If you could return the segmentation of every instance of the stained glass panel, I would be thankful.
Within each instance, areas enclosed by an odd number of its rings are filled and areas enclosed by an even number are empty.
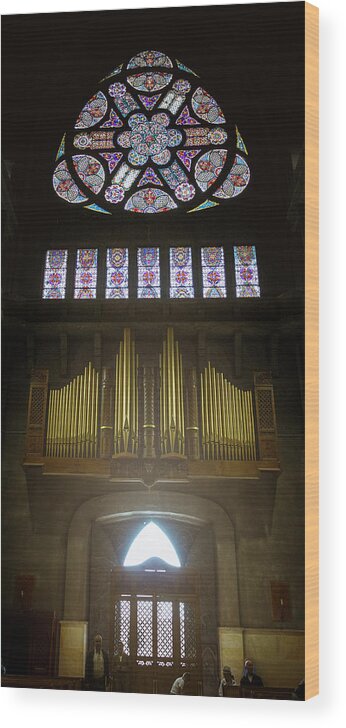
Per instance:
[[[226,297],[225,269],[224,264],[224,253],[222,247],[206,247],[201,249],[202,276],[203,292],[203,298],[222,298]]]
[[[97,269],[97,257],[98,251],[95,249],[79,249],[77,252],[77,260],[75,278],[75,282],[74,299],[96,299]]]
[[[124,248],[111,248],[107,250],[106,268],[107,266],[106,277],[106,298],[119,299],[128,298],[128,249]]]
[[[137,257],[138,267],[138,298],[161,298],[160,278],[159,248],[139,248]]]
[[[48,250],[46,256],[44,273],[43,292],[42,297],[45,299],[65,299],[66,281],[67,258],[68,250]]]
[[[255,246],[245,245],[241,246],[234,246],[235,273],[236,279],[236,297],[260,297],[260,291],[256,253]]]
[[[175,247],[170,249],[170,298],[194,298],[194,292],[192,266],[192,253],[190,247]]]

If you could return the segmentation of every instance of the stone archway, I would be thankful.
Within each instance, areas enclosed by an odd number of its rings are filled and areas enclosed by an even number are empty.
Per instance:
[[[207,499],[188,494],[155,492],[150,493],[124,492],[105,495],[87,501],[80,506],[73,517],[68,534],[65,591],[64,620],[87,620],[88,610],[89,546],[92,523],[103,518],[121,520],[132,518],[142,515],[154,517],[158,515],[193,523],[210,524],[213,529],[216,551],[218,602],[218,626],[239,626],[239,608],[238,585],[234,530],[232,522],[221,506]]]

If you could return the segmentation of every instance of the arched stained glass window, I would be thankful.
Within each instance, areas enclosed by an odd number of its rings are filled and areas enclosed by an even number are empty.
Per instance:
[[[67,202],[82,205],[93,212],[113,214],[122,209],[129,213],[146,214],[175,212],[180,209],[186,212],[195,212],[212,208],[238,195],[246,189],[250,179],[250,169],[243,155],[248,154],[246,145],[233,118],[228,118],[215,98],[205,87],[198,75],[180,61],[168,57],[163,51],[144,50],[117,66],[101,80],[67,130],[63,132],[56,156],[56,165],[53,175],[53,186],[58,196]]]
[[[190,247],[175,247],[170,249],[170,298],[194,298],[194,292],[192,268],[192,253]]]
[[[137,294],[138,298],[161,298],[160,275],[159,248],[147,247],[138,249],[137,257],[138,269],[138,290]]]
[[[66,250],[49,250],[46,254],[42,297],[45,299],[65,299],[66,283],[67,259],[68,251]]]
[[[245,245],[240,246],[234,246],[235,273],[236,279],[236,297],[260,297],[260,292],[256,251],[255,246]]]
[[[203,247],[201,251],[202,277],[203,293],[203,298],[222,298],[226,297],[226,293],[225,272],[223,247]]]
[[[173,566],[181,567],[179,558],[173,545],[162,529],[156,524],[151,521],[146,524],[133,541],[124,560],[124,566],[133,566],[141,564],[151,558],[158,558]]]
[[[128,284],[128,249],[124,248],[111,248],[107,250],[107,257],[106,264],[107,268],[106,277],[106,298],[112,299],[127,298],[129,297]]]
[[[77,259],[75,275],[75,280],[74,299],[96,299],[97,271],[97,257],[98,251],[95,249],[79,249],[77,252]]]

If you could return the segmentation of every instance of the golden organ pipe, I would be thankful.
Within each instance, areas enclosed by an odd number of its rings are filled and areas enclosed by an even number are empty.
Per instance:
[[[252,460],[251,439],[250,413],[250,407],[249,392],[247,390],[244,392],[246,408],[247,436],[247,444],[248,456],[248,460]]]
[[[94,455],[96,458],[98,447],[98,440],[97,442],[98,434],[98,417],[99,395],[99,373],[100,372],[96,371],[96,389],[95,410],[95,419],[94,440]]]
[[[167,439],[167,388],[168,384],[167,379],[167,368],[166,364],[167,350],[166,341],[163,342],[162,365],[162,398],[163,402],[162,437],[162,452],[166,455],[168,442]]]
[[[244,446],[244,459],[249,461],[249,450],[248,445],[249,441],[248,434],[248,419],[247,404],[246,400],[245,391],[241,390],[242,407],[243,413],[243,424]]]
[[[92,366],[91,373],[91,396],[90,419],[90,437],[89,435],[90,443],[90,457],[93,457],[94,453],[94,428],[95,406],[95,372]]]
[[[256,459],[256,448],[255,431],[254,418],[252,393],[250,392],[249,391],[250,407],[250,417],[251,435],[252,445],[253,459]]]
[[[59,392],[57,389],[55,392],[55,402],[54,423],[54,448],[53,453],[56,458],[58,454],[58,435],[59,419],[58,421],[59,415]]]
[[[70,454],[72,458],[74,456],[75,438],[76,410],[76,378],[74,378],[72,384],[72,407],[71,430],[71,443]]]
[[[205,411],[204,398],[204,397],[203,374],[202,372],[200,376],[201,382],[200,381],[201,403],[201,423],[202,445],[202,450],[203,458],[205,458],[205,414],[204,409]]]
[[[241,412],[240,395],[239,391],[237,387],[235,387],[236,405],[237,416],[238,428],[238,439],[239,455],[239,459],[242,460],[243,458],[242,434],[242,423]]]
[[[249,407],[249,421],[250,441],[251,459],[256,459],[255,448],[255,441],[253,428],[252,423],[252,416],[253,412],[252,407],[252,395],[251,390],[247,392]]]
[[[206,422],[205,430],[206,448],[207,460],[210,456],[210,428],[209,407],[208,384],[208,371],[206,368],[204,371],[204,388],[205,398],[204,396],[205,404],[205,424]]]
[[[181,435],[182,451],[183,455],[185,451],[185,426],[184,403],[184,398],[183,375],[182,354],[181,353],[179,358],[180,368],[180,386],[181,408]]]
[[[83,382],[82,375],[78,375],[78,412],[77,435],[77,457],[80,457],[81,449],[81,441],[82,433],[81,435],[82,423],[82,408],[83,386]]]
[[[57,408],[56,431],[56,456],[60,458],[61,432],[61,406],[62,394],[61,390],[57,390]]]
[[[209,430],[209,448],[211,459],[214,459],[214,445],[213,447],[214,439],[214,428],[212,410],[212,401],[211,378],[211,374],[210,363],[208,363],[207,375],[208,389],[207,388],[208,396],[208,408]]]
[[[55,407],[56,391],[52,389],[50,398],[51,404],[50,403],[51,409],[51,440],[49,452],[49,456],[53,457],[55,442],[55,429],[54,431],[55,423]]]
[[[56,432],[56,456],[59,457],[60,455],[60,422],[61,400],[61,390],[57,390],[57,411]]]
[[[175,360],[176,382],[176,411],[177,421],[176,426],[177,448],[180,454],[181,453],[182,447],[182,440],[181,417],[181,402],[180,379],[180,366],[179,355],[178,342],[176,342],[175,349]]]
[[[50,455],[52,431],[52,400],[53,390],[51,390],[49,394],[48,418],[47,432],[46,439],[46,455],[48,456]]]
[[[118,400],[119,394],[118,396],[119,388],[119,357],[120,356],[116,355],[115,362],[115,386],[114,409],[114,451],[118,453],[118,408],[119,404]]]
[[[135,451],[135,444],[136,428],[135,424],[136,422],[136,377],[135,354],[135,346],[132,342],[131,349],[131,386],[131,397],[132,403],[131,422],[131,447],[133,454]]]
[[[69,453],[70,431],[70,409],[71,405],[70,398],[70,382],[66,387],[66,414],[65,423],[66,421],[65,430],[65,440],[64,457],[68,457]]]

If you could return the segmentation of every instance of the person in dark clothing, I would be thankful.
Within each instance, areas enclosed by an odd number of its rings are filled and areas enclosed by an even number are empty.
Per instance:
[[[126,651],[125,651],[123,643],[119,640],[117,651],[113,658],[112,665],[112,671],[113,691],[118,692],[131,692],[130,673],[130,658]]]
[[[105,691],[109,678],[109,658],[107,653],[102,648],[102,635],[96,634],[94,640],[94,647],[88,654],[86,659],[84,689],[94,691]]]
[[[294,690],[291,696],[291,700],[305,701],[305,680],[301,680],[297,686]]]
[[[244,663],[244,672],[240,682],[240,686],[245,687],[249,687],[254,686],[259,687],[263,686],[263,682],[260,676],[256,674],[254,665],[251,659],[246,659]]]

